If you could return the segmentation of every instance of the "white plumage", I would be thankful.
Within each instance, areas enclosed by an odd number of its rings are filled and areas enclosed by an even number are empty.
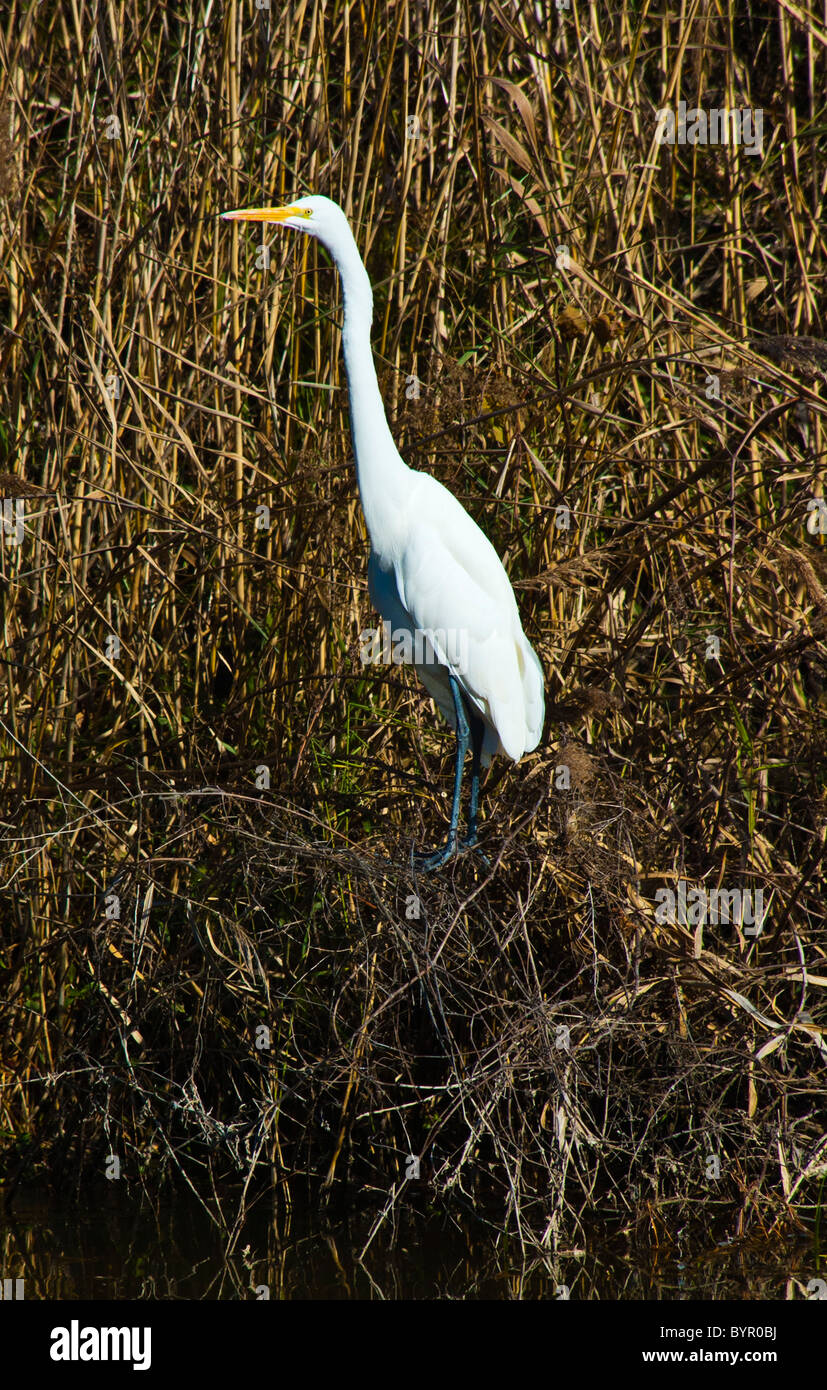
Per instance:
[[[371,601],[395,633],[427,634],[423,661],[415,663],[419,677],[458,737],[452,829],[444,849],[426,858],[422,867],[436,868],[455,852],[462,765],[470,737],[474,752],[468,845],[475,844],[479,764],[501,751],[516,761],[539,744],[544,720],[543,671],[523,631],[513,591],[496,550],[455,497],[432,476],[409,468],[398,453],[386,419],[371,352],[372,290],[343,209],[326,197],[310,196],[284,207],[240,210],[223,214],[228,219],[278,223],[317,237],[330,253],[340,273],[344,299],[343,349],[348,383],[352,434],[360,495],[371,544],[368,578]]]

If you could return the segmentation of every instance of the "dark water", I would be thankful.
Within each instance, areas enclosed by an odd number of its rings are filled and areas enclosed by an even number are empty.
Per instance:
[[[451,1217],[406,1212],[380,1229],[366,1250],[376,1214],[326,1216],[318,1207],[278,1212],[261,1201],[232,1243],[194,1199],[177,1199],[156,1208],[136,1205],[108,1189],[96,1201],[68,1207],[40,1193],[18,1194],[0,1222],[0,1279],[22,1280],[25,1299],[401,1299],[570,1299],[581,1300],[784,1299],[806,1297],[807,1281],[827,1275],[812,1241],[731,1243],[725,1240],[631,1245],[627,1235],[595,1231],[578,1247],[541,1258],[521,1252],[518,1242],[471,1212]],[[233,1206],[228,1199],[224,1214],[232,1226]]]

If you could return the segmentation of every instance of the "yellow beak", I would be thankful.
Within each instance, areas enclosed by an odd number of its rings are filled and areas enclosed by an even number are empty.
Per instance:
[[[309,209],[286,205],[287,206],[244,209],[228,211],[221,214],[223,220],[243,220],[257,222],[268,222],[277,223],[282,222],[291,217],[308,218],[312,215]]]

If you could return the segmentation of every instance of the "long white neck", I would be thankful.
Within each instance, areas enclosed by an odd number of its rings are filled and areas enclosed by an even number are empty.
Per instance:
[[[372,292],[369,278],[352,237],[349,245],[332,252],[340,274],[344,301],[344,316],[342,342],[349,394],[351,428],[360,496],[372,547],[378,559],[390,558],[404,528],[407,516],[406,503],[412,480],[411,472],[398,453],[387,420],[377,380],[370,340],[372,317]]]

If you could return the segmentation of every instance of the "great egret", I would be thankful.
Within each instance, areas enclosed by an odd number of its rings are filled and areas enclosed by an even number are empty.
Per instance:
[[[459,849],[476,845],[480,770],[500,751],[516,761],[539,744],[544,718],[544,684],[541,664],[524,634],[511,584],[494,547],[455,497],[431,475],[409,468],[398,453],[385,415],[370,344],[373,305],[371,283],[341,206],[324,196],[305,196],[286,206],[225,211],[223,219],[279,224],[314,236],[327,248],[339,271],[344,299],[343,348],[349,392],[351,428],[359,490],[371,546],[368,579],[371,601],[392,630],[394,641],[413,652],[417,673],[457,737],[453,801],[449,834],[444,847],[420,859],[420,869],[438,869]],[[463,765],[470,740],[472,752],[472,777],[467,836],[457,841]]]

